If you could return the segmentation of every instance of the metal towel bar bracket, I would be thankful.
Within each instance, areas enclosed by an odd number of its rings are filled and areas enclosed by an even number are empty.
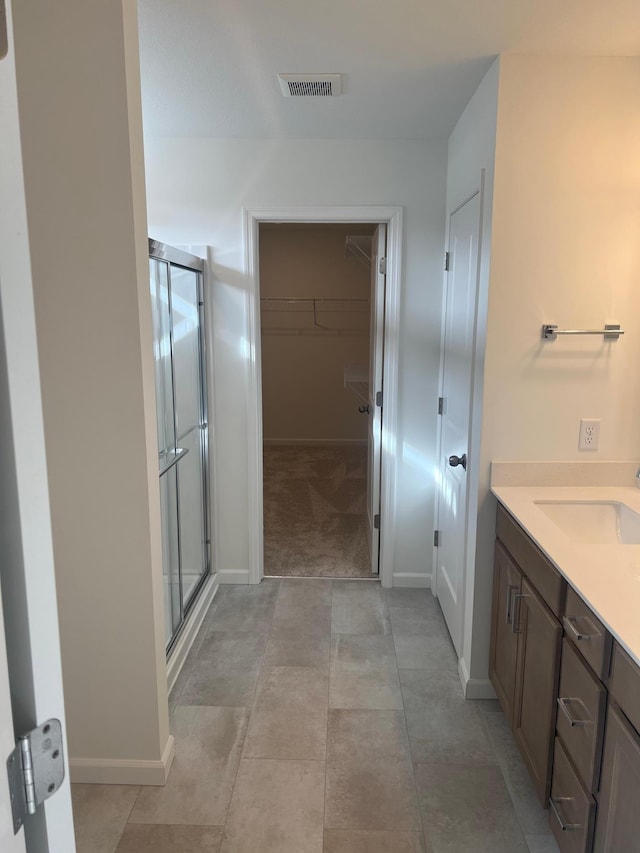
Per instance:
[[[555,340],[558,335],[602,335],[605,340],[617,340],[624,333],[619,324],[606,324],[603,329],[591,329],[575,330],[571,329],[565,330],[559,330],[557,325],[547,324],[542,326],[542,340]]]

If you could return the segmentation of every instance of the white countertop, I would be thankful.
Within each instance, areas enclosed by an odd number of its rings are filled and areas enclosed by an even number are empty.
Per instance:
[[[615,544],[607,545],[582,544],[570,538],[536,505],[535,501],[620,501],[640,514],[640,488],[624,486],[518,486],[493,484],[492,492],[524,529],[599,618],[636,663],[640,667],[640,545]]]

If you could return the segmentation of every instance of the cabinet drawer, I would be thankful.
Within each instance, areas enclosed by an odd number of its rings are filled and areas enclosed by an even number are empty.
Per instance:
[[[614,643],[609,691],[627,717],[636,729],[640,732],[640,669],[617,643]]]
[[[496,534],[511,554],[520,568],[532,583],[538,593],[556,616],[560,616],[566,583],[562,577],[535,545],[527,535],[502,506],[498,505],[496,524]]]
[[[612,641],[611,635],[570,585],[567,589],[565,610],[563,620],[563,625],[566,632],[597,675],[600,680],[606,680],[609,670]]]
[[[593,794],[598,791],[600,765],[606,702],[606,690],[575,650],[567,638],[563,639],[556,729],[568,754],[588,791]]]
[[[561,853],[588,853],[591,849],[595,811],[595,801],[584,789],[569,760],[558,738],[556,737],[554,749],[554,762],[550,801],[549,819],[551,828],[560,849]]]

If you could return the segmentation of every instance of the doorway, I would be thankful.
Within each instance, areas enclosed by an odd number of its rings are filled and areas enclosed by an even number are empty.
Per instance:
[[[397,390],[398,380],[401,263],[402,255],[402,208],[397,206],[374,206],[366,206],[248,209],[244,210],[244,237],[246,256],[247,307],[250,318],[245,351],[248,363],[248,405],[249,539],[249,558],[248,583],[259,583],[263,576],[264,551],[263,542],[263,453],[261,323],[259,267],[259,228],[261,223],[301,223],[384,224],[386,228],[386,262],[384,266],[384,343],[382,355],[385,388],[384,405],[384,419],[380,421],[380,485],[379,576],[382,586],[393,586],[393,553],[396,526],[395,509],[395,489],[399,448],[397,436],[398,406]]]
[[[376,354],[383,342],[384,284],[373,271],[378,254],[384,255],[384,227],[366,223],[262,223],[259,230],[263,440],[264,574],[274,576],[370,578],[378,576],[378,542],[372,529],[379,512],[380,478],[379,474],[381,409],[368,389],[383,390],[382,353]]]

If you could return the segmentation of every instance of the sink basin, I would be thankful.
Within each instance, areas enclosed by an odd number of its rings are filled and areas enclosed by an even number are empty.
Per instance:
[[[578,542],[585,544],[640,544],[640,515],[623,503],[614,501],[535,501],[538,507],[565,535]]]

